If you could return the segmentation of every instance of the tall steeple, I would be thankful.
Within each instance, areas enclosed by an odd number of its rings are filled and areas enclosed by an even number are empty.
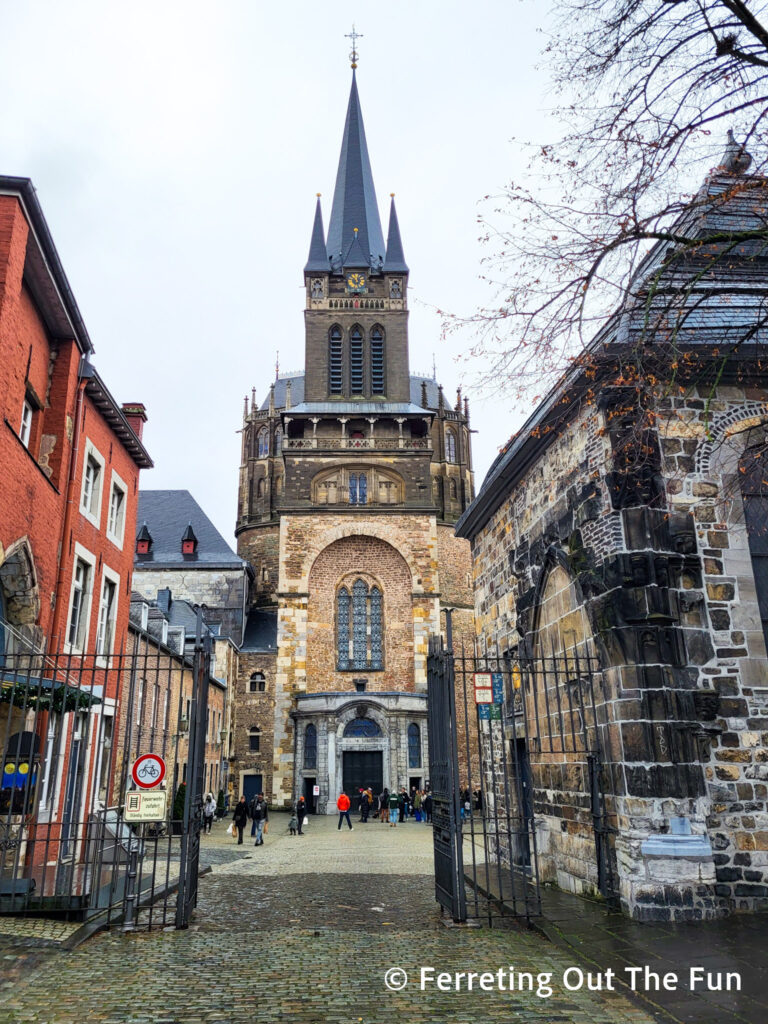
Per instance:
[[[397,215],[395,206],[394,195],[392,195],[391,200],[389,226],[385,261],[383,268],[385,272],[408,273],[409,269],[405,262]]]
[[[330,269],[326,249],[320,197],[318,193],[308,259],[304,269],[305,273],[326,272]]]
[[[385,249],[367,146],[354,68],[327,239],[327,255],[334,270],[338,272],[344,267],[380,267],[384,259]]]

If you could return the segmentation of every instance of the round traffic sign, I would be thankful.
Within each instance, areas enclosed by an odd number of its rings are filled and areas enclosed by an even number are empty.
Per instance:
[[[139,756],[135,761],[132,768],[132,777],[137,786],[144,788],[152,788],[157,786],[163,781],[166,771],[165,761],[161,756],[153,753],[148,753]]]

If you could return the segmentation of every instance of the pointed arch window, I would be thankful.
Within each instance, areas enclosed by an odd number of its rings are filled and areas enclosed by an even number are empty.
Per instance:
[[[343,364],[342,331],[338,325],[333,325],[329,332],[329,395],[341,395],[343,391]]]
[[[362,395],[364,391],[363,335],[360,327],[356,325],[350,330],[349,364],[350,362],[350,393],[354,395]]]
[[[448,429],[445,436],[446,460],[451,463],[457,463],[457,456],[456,435],[452,430]]]
[[[315,769],[317,766],[317,731],[315,725],[309,723],[306,727],[304,741],[304,769]]]
[[[370,335],[370,367],[371,395],[381,395],[385,393],[384,376],[384,333],[381,327],[377,325],[372,328]]]
[[[766,646],[768,650],[768,483],[768,453],[763,449],[751,449],[746,452],[741,460],[739,477],[744,507],[744,514],[758,606]]]
[[[265,426],[259,430],[257,437],[257,458],[264,458],[268,457],[269,451],[269,434],[267,428]]]
[[[408,727],[408,760],[409,768],[417,768],[421,766],[421,738],[419,725],[412,723]]]
[[[281,453],[282,445],[282,431],[280,427],[278,427],[275,432],[274,439],[274,451],[277,456]]]
[[[353,585],[351,595],[346,586],[338,591],[336,608],[337,630],[337,670],[342,671],[354,670],[379,671],[383,669],[383,610],[382,593],[376,585],[370,588],[364,580],[358,578]]]

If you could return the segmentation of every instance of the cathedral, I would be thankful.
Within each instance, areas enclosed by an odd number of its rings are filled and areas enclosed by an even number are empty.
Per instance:
[[[454,536],[454,525],[474,497],[468,405],[459,392],[452,404],[433,376],[412,376],[409,364],[408,308],[409,273],[393,198],[385,242],[376,198],[353,62],[352,82],[327,233],[318,196],[305,267],[305,373],[277,376],[260,405],[254,395],[244,410],[236,535],[239,555],[251,565],[254,577],[233,705],[230,763],[231,797],[263,791],[272,806],[286,806],[302,794],[316,813],[331,813],[342,788],[354,798],[361,787],[423,787],[429,783],[426,696],[427,639],[444,629],[444,609],[454,610],[454,636],[472,638],[472,603],[469,542]]]

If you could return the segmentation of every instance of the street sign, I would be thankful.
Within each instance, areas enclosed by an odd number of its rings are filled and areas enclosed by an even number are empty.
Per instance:
[[[492,674],[488,672],[474,673],[475,704],[489,704],[493,703],[493,691]]]
[[[163,820],[166,814],[167,802],[167,792],[163,790],[150,792],[134,791],[126,794],[126,802],[124,810],[124,820],[130,822],[154,822]]]
[[[478,707],[478,715],[480,720],[487,721],[493,720],[497,721],[501,721],[501,706],[498,704],[480,704]]]
[[[503,674],[498,672],[492,674],[493,703],[497,705],[503,704]]]
[[[320,789],[319,785],[313,785],[313,795],[318,797],[320,793]]]
[[[139,756],[134,762],[131,773],[134,783],[141,788],[148,789],[161,785],[166,773],[166,767],[164,759],[159,755],[152,753],[148,753]]]

